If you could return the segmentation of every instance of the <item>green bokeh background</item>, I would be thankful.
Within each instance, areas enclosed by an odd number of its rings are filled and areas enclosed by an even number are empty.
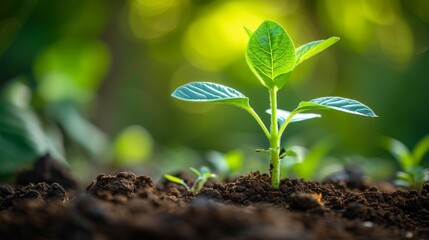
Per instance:
[[[225,152],[240,148],[253,160],[253,148],[266,148],[268,143],[259,127],[246,112],[231,107],[193,104],[180,102],[170,97],[171,92],[178,86],[191,81],[212,81],[230,86],[249,96],[251,104],[267,124],[270,117],[263,112],[269,107],[268,93],[246,66],[244,55],[247,38],[243,25],[253,30],[265,19],[275,20],[283,25],[297,46],[312,41],[337,36],[342,39],[331,48],[298,67],[285,87],[279,93],[279,107],[291,110],[301,101],[324,96],[342,96],[358,100],[371,107],[380,117],[376,119],[359,117],[335,112],[324,112],[321,119],[295,124],[287,129],[283,140],[286,145],[299,145],[309,148],[328,137],[335,140],[331,156],[342,158],[356,155],[371,161],[392,160],[391,156],[379,148],[377,140],[380,135],[392,136],[411,147],[429,132],[427,120],[429,116],[429,50],[429,0],[358,0],[352,1],[330,0],[278,0],[260,1],[238,0],[230,1],[154,0],[103,1],[65,0],[61,1],[25,0],[3,0],[0,4],[0,87],[4,88],[14,79],[21,77],[32,92],[31,106],[44,118],[53,118],[65,122],[78,121],[58,113],[65,102],[74,106],[82,117],[95,127],[101,143],[90,155],[67,138],[67,127],[60,126],[65,136],[65,156],[84,181],[103,171],[118,169],[129,169],[155,174],[207,163],[207,152],[213,150]],[[269,164],[262,154],[243,168],[256,171],[260,163],[266,172]],[[127,151],[126,139],[129,135],[130,147]]]

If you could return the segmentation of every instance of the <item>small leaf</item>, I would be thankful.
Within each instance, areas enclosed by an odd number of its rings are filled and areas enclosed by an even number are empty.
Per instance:
[[[305,148],[297,146],[292,146],[292,147],[284,151],[280,156],[280,158],[289,157],[289,158],[293,158],[294,160],[293,162],[294,164],[303,162],[305,155],[308,150],[305,149]]]
[[[399,179],[409,182],[413,181],[412,180],[412,178],[410,174],[405,172],[399,171],[398,171],[396,175],[397,179]]]
[[[290,122],[297,122],[321,117],[321,115],[320,114],[308,113],[296,113],[292,118]],[[277,109],[277,119],[279,126],[281,126],[291,113],[291,112],[285,110],[279,109]],[[271,109],[267,109],[266,112],[266,113],[271,114]]]
[[[311,42],[303,45],[295,49],[296,55],[296,66],[308,59],[321,52],[326,49],[340,40],[340,38],[336,37],[331,37],[331,38],[324,40],[320,40]]]
[[[339,97],[322,97],[320,98],[314,99],[307,102],[301,102],[298,107],[293,111],[298,111],[298,112],[310,110],[322,110],[331,109],[353,114],[370,117],[378,117],[370,108],[363,104],[355,100]]]
[[[174,97],[181,100],[193,102],[208,102],[225,104],[229,105],[233,105],[244,108],[249,108],[249,99],[241,93],[234,89],[229,87],[214,83],[206,82],[192,82],[182,86],[178,88],[172,93],[172,97]]]
[[[199,177],[202,176],[201,172],[196,169],[192,167],[189,169]]]
[[[212,173],[211,172],[210,168],[206,166],[203,166],[199,168],[199,171],[201,175],[204,175],[208,173]]]
[[[283,27],[278,23],[271,21],[264,21],[251,36],[248,43],[246,51],[246,59],[250,68],[264,86],[270,89],[276,88],[281,89],[286,82],[295,65],[295,50],[293,42]]]
[[[395,180],[394,181],[394,185],[400,187],[406,188],[410,188],[411,186],[411,185],[407,180],[397,179]]]
[[[419,165],[425,155],[428,153],[429,149],[429,135],[426,135],[425,137],[420,140],[414,148],[412,152],[412,155],[414,159],[414,165]]]
[[[246,32],[249,38],[250,37],[253,35],[253,31],[250,29],[244,26],[243,27]]]
[[[185,183],[184,180],[174,176],[167,174],[165,174],[164,177],[168,180],[174,183],[181,184],[183,185]]]

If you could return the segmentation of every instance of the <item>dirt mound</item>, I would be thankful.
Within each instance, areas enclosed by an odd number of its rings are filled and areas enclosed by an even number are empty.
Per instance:
[[[383,192],[374,187],[365,188],[360,190],[350,190],[345,183],[330,183],[308,182],[297,179],[283,179],[279,188],[271,187],[268,174],[252,173],[225,183],[211,183],[197,194],[189,193],[181,187],[174,184],[162,182],[157,187],[148,176],[137,176],[130,172],[121,172],[115,175],[101,175],[87,187],[87,193],[74,195],[68,200],[65,190],[58,184],[49,185],[45,183],[33,184],[17,189],[10,186],[0,186],[0,235],[10,239],[168,239],[404,239],[408,238],[417,239],[428,238],[429,186],[425,186],[421,194],[412,191]]]

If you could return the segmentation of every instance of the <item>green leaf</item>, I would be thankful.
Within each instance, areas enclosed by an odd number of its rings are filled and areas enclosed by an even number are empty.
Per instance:
[[[237,107],[248,108],[249,106],[249,99],[241,93],[236,90],[229,87],[214,83],[206,82],[191,82],[180,87],[175,90],[172,94],[172,96],[178,99],[186,101],[195,102],[208,102],[225,104],[239,106]]]
[[[167,174],[165,174],[164,177],[168,180],[174,183],[181,184],[181,185],[185,184],[184,180],[174,176]]]
[[[406,188],[410,188],[411,186],[411,184],[409,180],[407,179],[408,180],[401,179],[398,179],[394,180],[394,185],[399,187]]]
[[[212,178],[216,178],[218,176],[216,174],[209,172],[211,173],[205,173],[203,176],[203,178],[208,179]]]
[[[308,180],[314,180],[315,175],[318,168],[322,160],[328,153],[328,152],[332,150],[334,144],[332,138],[327,138],[320,141],[313,145],[309,150],[304,152],[303,160],[293,166],[293,171],[297,177],[302,178]]]
[[[321,117],[321,115],[320,114],[308,113],[296,113],[292,118],[290,122],[297,122]],[[277,119],[279,126],[283,125],[284,121],[288,118],[291,113],[291,112],[285,110],[279,109],[277,109]],[[271,115],[271,109],[267,109],[266,112],[267,113]]]
[[[336,37],[331,37],[331,38],[324,40],[320,40],[311,42],[303,45],[295,49],[296,55],[296,66],[308,59],[321,52],[326,49],[340,40],[340,38]]]
[[[300,112],[310,110],[324,110],[331,109],[348,113],[353,114],[370,117],[378,117],[370,108],[363,104],[355,100],[339,97],[323,97],[315,99],[306,102],[301,102],[298,107],[293,112]]]
[[[81,115],[74,104],[67,102],[61,102],[63,103],[52,104],[47,108],[47,112],[50,117],[58,122],[70,138],[81,146],[90,153],[95,156],[102,156],[106,151],[108,143],[107,137],[103,131],[93,124],[87,119]]]
[[[229,176],[232,174],[236,173],[242,169],[242,167],[244,159],[244,155],[242,151],[238,150],[233,150],[226,153],[225,154],[220,152],[214,151],[210,151],[208,155],[208,160],[211,164],[215,166],[216,170],[216,172],[220,173],[223,177]]]
[[[243,27],[246,32],[249,38],[250,37],[253,35],[253,31],[250,29],[244,26]]]
[[[429,150],[429,135],[426,135],[425,137],[420,140],[414,148],[412,152],[412,155],[415,162],[413,163],[416,165],[420,164],[423,158]]]
[[[13,173],[18,169],[31,164],[39,158],[49,153],[52,156],[57,160],[66,164],[65,160],[57,147],[47,135],[42,127],[36,114],[30,108],[24,107],[20,107],[12,103],[4,101],[0,101],[0,176],[3,175]]]
[[[251,36],[248,43],[246,51],[246,59],[249,66],[252,71],[256,75],[263,85],[269,89],[282,88],[286,82],[295,65],[295,50],[293,42],[283,27],[277,23],[272,21],[264,21],[259,27]]]
[[[189,169],[199,177],[202,176],[201,172],[196,169],[192,167]]]
[[[380,139],[380,146],[388,151],[396,158],[399,163],[401,167],[401,169],[405,170],[415,165],[414,162],[413,156],[410,152],[408,148],[401,142],[393,138],[382,136]]]
[[[291,166],[291,165],[303,162],[305,155],[308,150],[302,147],[298,146],[293,146],[281,153],[279,157],[281,158],[281,159],[286,157],[291,158],[287,160],[288,163],[282,165],[286,165]]]
[[[36,115],[30,109],[18,107],[13,104],[5,102],[0,102],[0,175],[7,173],[14,172],[19,168],[30,164],[37,160],[37,158],[46,155],[49,151],[47,140],[39,121]]]

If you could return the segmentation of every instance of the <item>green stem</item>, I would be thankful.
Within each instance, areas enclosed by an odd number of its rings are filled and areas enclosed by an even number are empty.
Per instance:
[[[248,108],[244,108],[245,110],[251,114],[258,123],[262,129],[267,138],[270,139],[270,134],[268,130],[258,115],[253,109],[254,108],[249,107]]]
[[[270,96],[271,118],[271,125],[269,141],[270,141],[271,161],[270,171],[271,177],[271,183],[273,187],[278,187],[280,182],[280,160],[279,156],[280,146],[280,138],[277,119],[277,89],[275,88],[270,91]]]
[[[292,111],[290,115],[288,117],[284,122],[280,128],[279,133],[279,134],[281,137],[283,133],[286,128],[292,119],[294,115],[295,116],[298,112],[299,114],[299,111]]]

